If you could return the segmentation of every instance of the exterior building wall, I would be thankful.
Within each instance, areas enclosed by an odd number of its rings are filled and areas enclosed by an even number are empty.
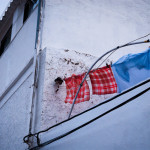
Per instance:
[[[11,39],[13,39],[22,26],[23,24],[24,9],[24,3],[21,3],[17,8],[14,13],[13,18],[13,19],[12,26],[13,24]]]
[[[117,1],[107,0],[87,0],[83,1],[79,0],[45,0],[45,6],[43,10],[42,26],[41,39],[41,49],[47,48],[46,57],[45,63],[46,63],[45,75],[44,94],[42,101],[42,130],[50,126],[67,118],[68,114],[72,105],[64,103],[65,97],[66,96],[65,85],[61,86],[59,92],[55,93],[54,79],[61,76],[63,79],[66,73],[68,77],[74,74],[79,74],[85,72],[92,64],[95,60],[107,51],[119,45],[124,44],[141,36],[145,34],[149,33],[149,22],[148,11],[150,2],[137,0],[136,3],[131,0],[127,0],[122,1],[116,0]],[[143,44],[145,45],[140,45],[127,47],[120,49],[109,58],[109,63],[115,61],[122,56],[129,53],[138,53],[148,48],[148,44]],[[94,101],[92,99],[88,102],[85,102],[80,104],[76,104],[73,113],[73,115],[77,114],[83,111],[101,101],[111,96],[108,95],[106,96],[101,96],[97,102],[96,97]],[[77,66],[73,65],[70,60],[73,60],[73,62],[79,62],[82,60]],[[69,55],[63,50],[75,50],[77,53],[69,51]],[[103,60],[98,63],[98,67],[99,65]],[[80,55],[77,54],[79,51]],[[91,56],[85,54],[90,54]],[[64,61],[66,58],[66,62]]]
[[[31,60],[34,56],[35,41],[36,31],[36,24],[37,12],[37,8],[35,9],[33,13],[28,19],[17,35],[8,46],[4,53],[3,54],[0,59],[0,73],[1,71],[0,85],[4,85],[2,86],[0,86],[0,95],[2,95],[5,91],[16,78],[20,73],[26,66]]]
[[[33,100],[34,96],[33,92],[34,90],[35,66],[35,44],[36,30],[38,9],[37,6],[33,12],[22,27],[19,20],[16,21],[14,26],[18,28],[13,30],[15,35],[13,39],[5,51],[2,55],[0,59],[0,72],[1,76],[0,81],[0,140],[0,149],[9,150],[23,150],[28,148],[27,144],[23,143],[23,137],[28,134],[32,130],[33,124]],[[21,12],[18,17],[22,16]],[[16,33],[19,30],[17,34]]]
[[[0,41],[3,39],[8,30],[12,24],[13,17],[10,17],[7,23],[8,24],[6,24],[1,27],[0,36]]]
[[[55,48],[48,49],[47,47],[46,51],[45,68],[44,86],[43,91],[43,96],[41,110],[42,114],[41,115],[41,129],[45,129],[64,120],[68,118],[70,110],[72,105],[69,103],[65,103],[66,92],[66,88],[65,81],[58,87],[54,80],[58,77],[60,77],[63,79],[69,77],[73,74],[81,74],[87,71],[91,64],[91,62],[94,62],[97,58],[93,56],[81,53],[74,51],[58,49],[53,49]],[[87,79],[90,89],[90,101],[83,102],[78,104],[75,104],[75,106],[73,110],[72,115],[73,116],[101,102],[115,94],[101,95],[92,95],[92,90],[91,83],[89,77]],[[59,90],[56,92],[57,88]]]
[[[13,20],[14,25],[13,30],[13,36],[14,38],[0,59],[0,71],[1,75],[0,82],[0,105],[0,124],[0,130],[2,130],[2,135],[0,132],[0,145],[2,145],[2,149],[24,149],[28,147],[23,143],[22,138],[33,128],[33,133],[41,130],[67,119],[71,106],[70,104],[65,104],[64,102],[66,94],[66,87],[64,82],[59,88],[58,92],[56,92],[57,87],[54,81],[58,76],[63,78],[71,76],[73,74],[79,74],[87,71],[88,69],[94,61],[108,50],[119,45],[130,41],[149,32],[149,24],[148,11],[150,2],[137,0],[136,3],[131,0],[124,1],[92,0],[87,0],[83,1],[79,0],[45,0],[45,6],[42,10],[41,27],[39,32],[40,34],[39,40],[40,40],[38,52],[44,55],[39,62],[39,72],[38,85],[36,91],[37,97],[33,95],[35,60],[35,51],[36,21],[38,13],[37,7],[22,27],[20,20],[23,16],[22,10],[24,6],[20,6],[16,11]],[[103,101],[113,95],[99,96],[93,96],[92,94],[90,101],[78,104],[75,105],[72,115],[75,115]],[[149,46],[145,45],[140,45],[132,47],[125,48],[111,57],[108,61],[114,61],[123,55],[132,52],[139,52],[144,50]],[[34,106],[32,105],[33,96],[36,101],[34,101]],[[8,138],[4,137],[8,132]],[[88,81],[91,90],[90,81]],[[96,66],[97,68],[100,63]]]
[[[101,105],[69,120],[53,128],[46,132],[41,133],[40,136],[41,143],[47,142],[44,146],[39,149],[44,150],[86,150],[121,150],[149,150],[150,148],[149,137],[150,139],[150,130],[149,126],[150,122],[149,118],[150,116],[150,104],[149,100],[150,90],[147,90],[144,94],[133,97],[133,96],[138,94],[143,91],[144,91],[150,87],[150,82],[147,83],[139,87],[132,90],[125,94],[119,96],[104,105]],[[124,103],[124,105],[111,111],[111,109],[121,104]],[[131,100],[130,103],[126,101]],[[92,121],[89,123],[87,122]]]
[[[49,47],[53,47],[59,49],[64,49],[75,50],[79,52],[84,53],[90,54],[94,56],[101,56],[105,52],[119,45],[124,44],[130,41],[149,33],[149,21],[150,23],[149,14],[149,9],[150,1],[146,0],[146,1],[137,0],[136,2],[131,0],[122,0],[124,1],[116,0],[80,0],[45,0],[45,13],[44,17],[42,43],[42,48]],[[144,45],[132,46],[124,48],[115,54],[114,55],[114,60],[118,59],[118,55],[119,56],[133,52],[137,53],[145,49],[150,45]]]
[[[24,74],[20,80],[23,80],[21,81],[20,81],[11,89],[6,97],[2,100],[6,100],[4,104],[0,106],[0,149],[7,150],[23,150],[27,149],[28,145],[24,143],[23,142],[23,137],[28,134],[29,130],[30,117],[31,105],[32,100],[31,102],[32,89],[31,91],[33,80],[33,75],[31,72],[31,68],[30,70],[29,68],[28,73]],[[11,95],[9,95],[10,94],[11,92]],[[12,92],[13,90],[13,94]]]

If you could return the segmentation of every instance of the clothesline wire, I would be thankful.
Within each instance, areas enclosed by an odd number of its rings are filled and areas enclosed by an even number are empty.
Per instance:
[[[96,69],[100,68],[103,63],[117,50],[115,50],[109,54],[102,62],[100,65],[91,71],[89,72],[91,73],[95,71],[96,71]],[[84,75],[86,73],[82,73],[79,75]],[[90,79],[85,79],[88,81],[90,81]],[[64,78],[64,80],[65,80],[65,79]],[[66,86],[67,86],[67,85],[66,84]]]
[[[143,36],[132,41],[127,43],[128,44],[129,44],[136,41],[144,38],[149,36],[150,34],[149,32],[147,35]]]
[[[115,49],[117,50],[112,51],[101,63],[100,65],[91,71],[90,70],[91,73],[95,71],[96,69],[100,68],[105,61],[115,52],[119,49]],[[149,32],[147,35],[141,37],[131,41],[126,44],[127,45],[139,40],[149,36],[150,34]],[[80,75],[84,74],[85,73],[81,73]]]
[[[111,55],[119,49],[117,49],[115,50],[108,55],[97,68],[99,68]],[[127,43],[128,44],[132,43],[133,42],[137,41],[146,37],[150,35],[150,33],[149,33],[146,35],[141,37]]]
[[[100,65],[91,71],[91,73],[95,71],[96,69],[100,68],[105,61],[115,52],[119,49],[115,49],[117,50],[112,51],[101,63]],[[146,37],[150,35],[150,33],[146,35],[136,39],[127,43],[128,44],[132,43],[133,42],[137,41]],[[80,75],[84,74],[85,73],[81,73]],[[88,81],[91,81],[89,80],[85,79]]]
[[[113,112],[114,111],[122,107],[130,102],[131,102],[137,98],[144,94],[150,90],[150,88],[148,88],[144,90],[128,99],[120,104],[116,106],[101,114],[87,122],[69,131],[65,133],[60,135],[61,136],[57,136],[57,137],[50,140],[41,144],[39,142],[39,145],[32,148],[29,150],[35,150],[39,148],[39,147],[43,147],[52,143],[60,139],[65,137],[74,132],[84,127],[97,120],[100,118],[101,118],[106,115]]]
[[[57,127],[57,126],[62,124],[70,120],[72,120],[72,119],[77,117],[85,113],[98,107],[105,104],[110,102],[116,98],[117,98],[135,89],[149,82],[150,80],[147,80],[143,82],[125,91],[117,95],[116,95],[110,99],[101,103],[98,104],[93,107],[88,109],[81,113],[76,115],[71,118],[58,123],[44,130],[42,130],[36,133],[28,135],[23,138],[23,140],[26,144],[26,138],[29,137],[36,136],[34,137],[39,138],[39,134],[42,133],[46,132],[55,127]]]
[[[94,72],[96,69],[100,68],[103,63],[117,50],[115,50],[109,54],[102,62],[99,66],[92,70],[90,73]],[[90,79],[87,79],[85,80],[90,81]],[[83,72],[81,75],[84,74]]]
[[[110,56],[117,50],[115,50],[109,54],[102,62],[97,68],[99,68]]]
[[[98,58],[91,66],[85,75],[79,87],[77,92],[76,93],[75,97],[72,104],[68,119],[70,118],[74,105],[80,91],[80,89],[81,89],[83,84],[86,79],[86,78],[89,74],[92,69],[103,57],[112,52],[124,47],[133,45],[145,43],[149,43],[150,42],[149,38],[148,40],[139,42],[132,42],[132,41],[128,43],[118,46],[117,47],[110,50],[105,53]],[[150,35],[148,34],[135,40],[133,41],[137,41],[138,40],[146,37]]]
[[[31,136],[36,136],[37,140],[39,140],[39,135],[40,133],[48,131],[48,130],[52,128],[50,126],[48,129],[40,131],[36,133],[27,135],[23,138],[23,139],[26,144],[26,138],[33,137]],[[150,33],[146,35],[136,39],[130,42],[129,42],[126,44],[125,45],[131,44],[131,43],[144,38],[150,35]],[[112,55],[115,51],[119,49],[119,47],[118,45],[118,49],[115,50],[110,53],[103,61],[99,66],[100,66]],[[149,41],[150,40],[146,41],[149,42]],[[69,119],[70,118],[66,119],[69,120]],[[59,124],[60,124],[60,123],[59,122]],[[55,124],[55,126],[56,126],[56,125]]]
[[[96,68],[99,68],[111,55],[115,52],[116,52],[117,49],[115,50],[106,57],[106,59],[104,59],[102,63]],[[150,33],[146,35],[136,39],[130,42],[127,43],[129,44],[136,41],[144,38],[150,35]]]

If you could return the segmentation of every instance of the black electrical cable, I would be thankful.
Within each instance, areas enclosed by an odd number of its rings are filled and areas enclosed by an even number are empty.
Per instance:
[[[73,119],[75,117],[76,117],[90,110],[95,108],[108,102],[115,98],[114,96],[113,98],[109,99],[109,100],[99,104],[81,113],[72,117],[73,118],[69,118],[68,119],[61,122],[45,130],[43,130],[37,133],[32,134],[32,133],[24,137],[23,140],[26,144],[27,142],[29,137],[36,136],[34,135],[39,135],[39,134],[47,131],[65,122],[71,120],[69,119]],[[129,44],[131,44],[131,43],[143,38],[144,38],[150,35],[150,33],[146,35],[136,39],[130,42],[129,42],[123,46],[123,47]],[[101,66],[104,62],[105,60],[106,62],[107,58],[111,56],[114,52],[120,48],[120,46],[118,46],[116,50],[112,51],[112,53],[100,64]],[[150,42],[148,39],[147,41],[144,42],[146,43]],[[121,97],[121,94],[116,95],[119,96],[120,95]],[[124,93],[123,91],[122,95]]]
[[[118,49],[117,49],[113,51],[104,59],[100,65],[91,71],[92,72],[93,72],[103,64],[111,55],[119,49],[119,47],[118,45]],[[125,45],[131,44],[131,43],[139,40],[149,36],[150,34],[149,32],[147,35],[141,37],[127,43]],[[149,42],[149,40],[148,40],[144,42]],[[64,79],[63,78],[63,80],[64,80]]]
[[[72,117],[71,116],[72,110],[73,112],[74,105],[75,103],[81,88],[88,75],[94,66],[105,56],[110,53],[119,49],[119,48],[123,48],[124,47],[138,44],[149,43],[150,41],[149,39],[145,41],[130,43],[132,42],[119,46],[117,46],[117,47],[110,50],[105,53],[98,58],[91,66],[88,70],[83,79],[82,80],[81,84],[79,85],[81,86],[79,86],[74,99],[71,107],[71,110],[70,110],[68,118]]]
[[[59,136],[48,141],[43,143],[38,146],[32,148],[29,150],[36,150],[41,147],[45,146],[54,142],[72,133],[80,129],[93,122],[109,113],[125,105],[130,102],[139,97],[150,90],[150,87],[146,89],[134,96],[130,98],[124,102],[116,106],[102,114],[87,122],[68,132]]]
[[[111,98],[107,100],[92,107],[76,115],[71,118],[65,120],[50,127],[46,129],[33,134],[30,134],[24,137],[23,139],[26,144],[26,138],[33,137],[31,136],[40,135],[38,134],[46,132],[53,128],[58,126],[75,118],[87,112],[100,106],[112,101],[113,100],[131,91],[143,85],[148,83],[149,81],[150,83],[150,79],[149,79],[145,81],[140,83],[140,84],[137,85],[127,90],[122,92],[122,93],[119,94],[114,96]]]

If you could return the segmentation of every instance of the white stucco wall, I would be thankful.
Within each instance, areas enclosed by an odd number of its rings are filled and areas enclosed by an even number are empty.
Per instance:
[[[40,149],[44,150],[50,150],[48,149],[57,150],[71,150],[69,149],[78,150],[92,150],[90,149],[97,150],[101,149],[104,150],[133,150],[131,149],[138,150],[149,150],[150,148],[149,137],[150,139],[150,130],[149,126],[150,122],[149,118],[150,116],[150,112],[149,108],[150,104],[149,98],[150,90],[150,81],[145,84],[135,89],[130,91],[127,93],[115,98],[111,101],[103,105],[101,105],[65,122],[47,131],[40,134],[41,139],[41,143],[47,142],[56,138],[57,139],[53,141]],[[86,125],[79,128],[73,132],[70,132],[71,131],[93,119],[97,118],[93,121]],[[113,108],[121,104],[123,103],[126,104],[112,111],[109,111]],[[143,94],[135,97],[139,92],[143,92]],[[131,100],[132,97],[134,97],[131,102],[125,103],[127,100]],[[62,137],[63,138],[58,139],[56,137]],[[96,117],[103,115],[99,118]],[[144,94],[144,90],[147,90]],[[64,134],[69,132],[67,135]],[[108,111],[110,112],[106,113]]]
[[[42,104],[42,129],[43,129],[63,120],[66,119],[70,110],[71,106],[70,104],[64,104],[66,89],[65,85],[61,86],[59,91],[56,95],[54,84],[54,79],[58,77],[70,76],[75,73],[75,74],[79,74],[85,72],[92,64],[96,59],[107,51],[119,45],[124,44],[139,37],[149,33],[150,29],[149,25],[150,21],[149,16],[150,1],[139,0],[135,1],[129,0],[114,0],[67,0],[45,0],[45,6],[42,10],[43,14],[41,27],[41,48],[43,49],[47,46],[46,59],[46,63],[44,89],[44,94]],[[122,56],[129,53],[137,53],[143,51],[149,47],[148,43],[143,45],[139,45],[127,47],[120,49],[108,59],[114,62]],[[85,102],[81,104],[77,104],[74,109],[73,114],[74,115],[85,110],[90,107],[109,97],[109,95],[99,97],[99,102],[95,98],[90,101],[92,102]],[[78,66],[71,64],[71,61],[76,62],[80,62]],[[70,50],[66,53],[64,50]],[[75,50],[76,52],[70,51],[71,50]],[[91,56],[85,54],[90,54]],[[100,61],[98,65],[102,62]],[[75,52],[81,53],[79,54]]]
[[[138,0],[134,1],[130,0],[95,0],[60,0],[45,0],[45,9],[43,37],[43,48],[51,46],[51,47],[76,50],[96,56],[101,56],[104,52],[117,46],[133,40],[150,32],[150,28],[149,25],[150,21],[149,17],[150,1],[146,0]],[[138,52],[148,47],[148,45],[142,45],[138,46],[127,47],[123,50],[127,52],[121,52],[121,54],[132,52]]]
[[[131,0],[115,1],[109,0],[70,0],[45,0],[45,6],[43,9],[43,18],[41,18],[40,38],[41,42],[41,47],[42,51],[46,46],[46,56],[42,62],[45,67],[42,71],[43,75],[39,79],[40,92],[42,91],[44,95],[38,95],[38,102],[34,111],[35,119],[35,132],[51,126],[65,119],[67,119],[71,106],[70,104],[65,104],[64,102],[66,94],[65,82],[61,85],[58,92],[55,92],[56,88],[54,81],[57,77],[62,77],[62,78],[71,76],[73,73],[78,74],[85,72],[98,57],[108,50],[121,44],[123,44],[145,34],[149,33],[149,25],[150,21],[149,16],[149,1],[138,0],[134,2]],[[37,12],[37,8],[24,25],[0,59],[0,74],[1,72],[0,85],[0,96],[3,93],[21,71],[29,62],[33,57],[34,53],[35,39]],[[8,141],[11,142],[9,147],[6,142],[2,142],[3,149],[12,147],[13,143],[17,148],[18,144],[24,148],[28,147],[22,143],[21,139],[28,134],[29,116],[29,110],[32,94],[28,87],[31,87],[31,83],[33,83],[33,76],[32,79],[27,79],[6,104],[3,104],[0,112],[2,115],[6,114],[8,115],[0,125],[3,130],[1,136],[8,132],[6,129],[10,129]],[[78,104],[75,105],[72,115],[77,114],[103,101],[112,95],[98,96],[93,96],[92,94],[90,101]],[[149,45],[140,45],[138,46],[126,47],[109,59],[114,61],[123,55],[132,52],[137,53],[146,49]],[[16,126],[19,127],[21,121],[21,127],[19,135],[15,142],[12,136],[16,130]],[[16,18],[14,18],[14,33],[18,31],[18,27],[21,26],[21,22],[17,27],[16,21],[18,13],[16,9]],[[6,112],[10,107],[15,109],[10,117],[10,111]],[[19,122],[14,121],[13,117],[18,118]],[[1,141],[6,141],[3,136]],[[40,79],[44,77],[44,82]],[[23,119],[27,118],[27,122]],[[9,124],[12,123],[12,128]],[[19,117],[16,115],[20,113]],[[89,79],[88,82],[90,84]]]
[[[34,55],[35,51],[35,42],[37,17],[37,8],[36,8],[33,13],[28,19],[23,26],[17,35],[7,48],[5,52],[3,54],[0,59],[0,72],[1,76],[0,81],[0,85],[4,85],[2,86],[0,86],[0,96],[2,95],[11,83],[12,83],[22,70],[29,62]]]
[[[141,36],[149,33],[150,29],[149,24],[150,20],[148,14],[149,16],[149,8],[150,2],[146,1],[138,0],[135,2],[131,0],[122,0],[124,1],[117,0],[113,1],[113,0],[70,0],[45,0],[45,7],[43,8],[42,29],[41,35],[42,45],[42,49],[47,47],[46,62],[45,78],[45,82],[44,91],[46,92],[43,103],[43,111],[42,116],[43,128],[50,125],[54,124],[54,119],[57,123],[67,117],[67,113],[70,109],[71,106],[66,106],[62,109],[62,103],[65,98],[65,85],[62,89],[63,92],[59,92],[56,94],[54,94],[54,84],[53,86],[54,79],[60,76],[64,77],[65,75],[70,76],[75,73],[76,74],[82,73],[89,68],[96,59],[107,51],[121,44],[124,44]],[[148,48],[148,44],[144,44],[146,45],[141,45],[126,47],[118,51],[109,58],[109,60],[114,62],[123,55],[130,53],[137,53],[143,51]],[[74,62],[78,61],[82,59],[81,64],[75,66],[70,63],[68,68],[68,66],[64,60],[68,55],[64,53],[64,49],[74,50],[79,53],[83,53],[93,55],[88,57],[82,54],[79,56],[74,52],[69,52],[69,59],[73,60]],[[90,106],[85,102],[82,107],[75,108],[74,114],[78,113],[92,106]],[[60,114],[60,110],[64,110],[66,111]],[[98,65],[102,62],[100,61]]]
[[[32,94],[32,90],[33,78],[33,74],[31,73],[31,69],[29,69],[26,74],[25,74],[9,92],[3,99],[6,102],[2,105],[0,101],[0,149],[5,150],[23,150],[27,148],[28,146],[27,144],[23,143],[23,137],[29,133],[30,114],[31,110]],[[10,94],[11,92],[11,96]]]
[[[69,77],[73,74],[81,74],[87,71],[92,62],[93,62],[98,58],[86,54],[68,50],[56,49],[53,48],[49,49],[47,47],[46,51],[45,68],[45,72],[43,94],[43,98],[41,104],[42,113],[41,116],[41,129],[45,129],[51,126],[68,118],[69,113],[72,105],[69,103],[65,103],[66,91],[66,89],[65,80],[62,85],[60,85],[58,92],[56,92],[57,88],[57,86],[54,81],[57,77],[61,77],[63,79]],[[92,91],[91,84],[89,77],[88,76],[87,81],[89,85],[91,94],[90,95],[90,101],[83,102],[75,105],[72,115],[78,114],[79,113],[99,103],[112,96],[114,94],[102,95],[92,95]]]
[[[12,30],[11,39],[15,38],[14,37],[20,29],[21,28],[23,24],[24,10],[24,3],[21,3],[16,9],[13,15]]]
[[[7,150],[24,150],[28,148],[27,144],[23,143],[23,137],[30,133],[28,132],[34,129],[34,110],[32,105],[34,105],[34,96],[33,92],[35,73],[34,75],[35,67],[35,39],[36,35],[37,15],[37,7],[23,25],[21,22],[23,22],[23,16],[22,12],[24,11],[22,7],[17,9],[14,16],[13,33],[12,32],[13,39],[5,51],[0,58],[0,77],[1,75],[0,82],[0,149]]]

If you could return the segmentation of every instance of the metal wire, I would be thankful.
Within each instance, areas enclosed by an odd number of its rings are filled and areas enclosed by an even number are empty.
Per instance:
[[[104,59],[100,65],[93,70],[94,71],[102,65],[112,54],[117,51],[117,49],[113,51],[112,52],[112,53],[111,53]],[[139,40],[149,36],[150,34],[149,32],[147,35],[141,37],[129,42],[126,44],[124,45],[127,45]],[[84,73],[79,74],[82,75]],[[145,43],[146,43],[146,42],[145,41]],[[91,72],[92,72],[92,71],[91,70]]]
[[[59,136],[56,136],[58,137],[52,139],[37,146],[30,149],[31,150],[36,150],[40,148],[41,147],[43,147],[52,143],[62,138],[63,138],[68,135],[84,127],[100,118],[108,114],[121,107],[134,100],[144,94],[150,90],[150,87],[148,87],[148,88],[137,94],[130,98],[118,105],[110,109],[102,114],[100,114],[100,115],[85,123],[79,126],[74,129],[63,134]]]
[[[79,87],[74,99],[73,102],[69,115],[68,120],[70,118],[74,105],[80,90],[86,78],[92,69],[96,64],[99,60],[100,60],[106,55],[110,53],[119,49],[120,48],[126,47],[127,46],[139,44],[146,43],[150,42],[150,40],[147,40],[145,41],[133,43],[130,42],[126,44],[122,45],[110,50],[97,59],[90,68],[83,79]]]
[[[149,36],[150,34],[149,32],[147,35],[143,36],[132,41],[127,44],[130,44],[131,43],[139,40]]]
[[[128,42],[128,43],[121,46],[119,46],[111,50],[106,53],[104,53],[106,54],[102,56],[104,56],[108,54],[109,52],[110,54],[105,58],[107,59],[103,60],[103,62],[97,67],[100,67],[112,54],[120,48],[131,45],[139,44],[146,43],[150,42],[150,40],[140,42],[134,43],[132,43],[138,40],[146,37],[150,35],[150,33],[146,35],[136,39],[130,42]],[[27,143],[29,138],[33,136],[38,135],[39,138],[39,134],[47,131],[51,129],[53,127],[49,127],[48,129],[37,132],[37,133],[26,135],[23,139],[24,142]],[[100,57],[90,68],[86,75],[85,76],[81,84],[80,85],[79,89],[77,90],[79,91],[83,83],[87,76],[90,71],[94,66],[102,57]],[[74,105],[72,105],[72,108],[70,112],[68,120],[70,119],[70,116]],[[62,123],[61,121],[60,123],[56,124],[58,125]],[[77,98],[78,92],[76,95],[76,98]],[[74,99],[74,104],[75,102],[76,99]],[[54,127],[57,125],[52,126]]]

